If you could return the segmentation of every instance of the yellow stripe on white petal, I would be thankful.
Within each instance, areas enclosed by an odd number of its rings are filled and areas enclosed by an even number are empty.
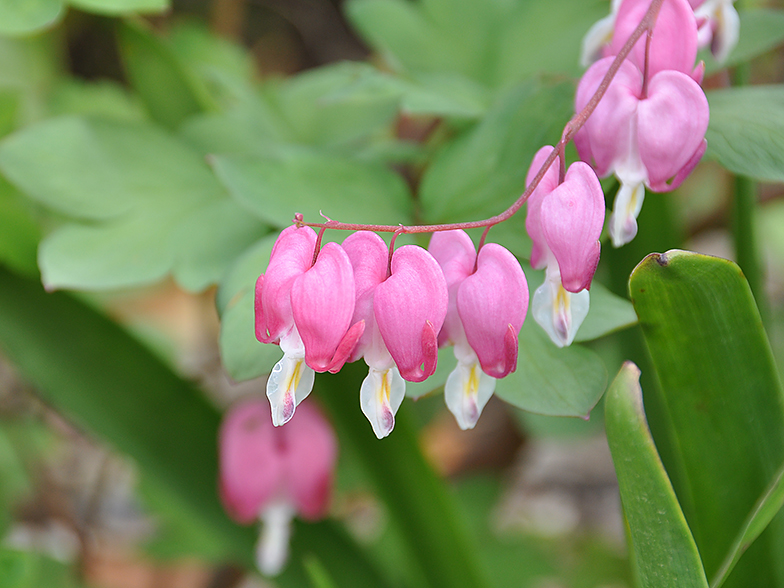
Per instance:
[[[377,370],[371,367],[368,375],[362,383],[360,391],[360,399],[361,409],[370,422],[376,436],[380,439],[389,435],[394,427],[394,417],[405,396],[405,382],[396,367],[385,370]]]
[[[548,267],[545,282],[535,291],[531,305],[531,311],[535,320],[545,331],[557,346],[564,347],[572,343],[589,310],[590,298],[588,290],[583,290],[575,294],[564,289],[560,280],[560,274]]]
[[[494,392],[496,379],[484,373],[477,361],[467,363],[459,362],[456,368],[448,377],[444,388],[446,405],[455,417],[459,427],[463,430],[473,429],[476,424],[484,407]]]
[[[268,379],[266,391],[271,407],[273,425],[281,426],[290,420],[293,416],[296,406],[310,394],[314,382],[315,372],[305,364],[304,356],[289,354],[284,354],[283,358],[275,365]]]

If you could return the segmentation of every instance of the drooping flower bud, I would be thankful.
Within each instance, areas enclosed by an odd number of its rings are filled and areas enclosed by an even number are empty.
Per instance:
[[[316,520],[324,516],[328,507],[337,452],[337,442],[331,427],[314,405],[308,402],[301,405],[296,415],[286,427],[276,429],[271,422],[269,408],[263,399],[252,399],[243,402],[230,409],[223,421],[219,434],[220,496],[229,515],[240,523],[249,524],[256,520],[262,520],[262,533],[257,548],[257,564],[264,575],[275,575],[281,571],[287,558],[291,517],[296,513],[308,520]]]

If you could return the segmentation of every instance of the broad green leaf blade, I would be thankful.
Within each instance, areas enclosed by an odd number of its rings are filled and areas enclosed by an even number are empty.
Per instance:
[[[226,198],[209,202],[187,215],[183,215],[181,222],[174,229],[171,235],[175,252],[174,269],[173,274],[178,283],[187,290],[194,292],[202,291],[210,285],[218,283],[249,245],[268,232],[268,228],[254,217],[249,215],[232,200]]]
[[[784,504],[784,467],[782,467],[777,474],[765,492],[755,505],[745,522],[740,532],[717,574],[711,582],[711,588],[719,588],[724,582],[740,558],[747,549],[768,526]]]
[[[706,93],[710,107],[710,123],[706,135],[708,145],[706,157],[716,160],[733,173],[763,181],[784,182],[784,85],[771,86],[750,86],[710,91]]]
[[[322,220],[320,213],[340,222],[377,224],[393,224],[409,222],[411,205],[408,190],[401,177],[382,166],[306,149],[281,149],[274,157],[216,156],[211,160],[215,171],[230,193],[241,205],[264,221],[279,227],[290,226],[295,213],[302,213],[306,221],[318,222]]]
[[[521,409],[538,414],[557,416],[587,417],[606,389],[607,377],[606,369],[601,359],[592,351],[579,345],[562,348],[556,347],[540,327],[529,317],[524,324],[520,334],[517,370],[497,382],[495,393],[500,398]]]
[[[609,388],[605,402],[605,428],[619,484],[622,504],[627,521],[639,580],[642,588],[707,588],[708,585],[697,548],[666,472],[660,459],[647,424],[642,401],[642,391],[639,384],[639,370],[632,362],[626,362]]]
[[[428,222],[455,222],[485,218],[498,214],[512,204],[524,190],[527,171],[535,152],[544,145],[559,140],[564,123],[573,113],[573,85],[569,83],[550,85],[525,82],[506,92],[488,112],[481,122],[457,139],[446,145],[436,156],[422,178],[420,193],[423,217]]]
[[[118,217],[145,203],[152,203],[157,210],[166,202],[200,202],[220,195],[223,191],[201,155],[182,141],[154,126],[78,117],[62,117],[31,126],[8,137],[0,143],[0,171],[14,184],[28,195],[45,205],[68,216],[96,220]]]
[[[196,114],[214,109],[214,105],[209,95],[198,79],[184,65],[168,44],[140,25],[125,21],[119,26],[118,39],[121,54],[131,83],[154,120],[165,127],[175,129],[187,118]]]
[[[396,115],[398,105],[394,95],[378,94],[371,100],[356,101],[339,99],[336,93],[375,71],[369,64],[354,62],[344,62],[311,70],[289,78],[276,86],[268,85],[265,93],[277,116],[286,124],[294,138],[294,142],[307,145],[348,148],[367,139],[373,133],[386,128]]]
[[[178,377],[155,356],[118,326],[83,303],[62,292],[47,294],[37,282],[17,277],[0,267],[0,345],[3,351],[34,384],[51,404],[85,430],[98,436],[132,457],[146,479],[179,498],[183,512],[222,545],[225,559],[252,566],[257,530],[238,526],[227,518],[218,500],[217,479],[217,435],[221,416],[199,390]],[[327,521],[314,524],[296,524],[293,535],[291,558],[287,570],[275,580],[282,588],[300,588],[306,577],[300,561],[307,553],[315,553],[339,586],[388,586],[342,529]]]
[[[752,294],[738,267],[730,261],[682,251],[648,255],[631,274],[629,289],[662,390],[663,421],[673,445],[663,452],[679,499],[703,560],[706,575],[714,577],[750,511],[784,461],[784,399],[772,355]],[[726,585],[739,587],[784,585],[784,561],[778,556],[784,548],[784,517],[777,517],[737,564]]]
[[[160,12],[168,8],[170,4],[169,0],[67,0],[70,4],[82,10],[103,14],[110,16],[115,16],[136,13],[149,13]]]
[[[0,0],[0,35],[22,35],[35,32],[52,25],[60,18],[64,11],[63,0]]]

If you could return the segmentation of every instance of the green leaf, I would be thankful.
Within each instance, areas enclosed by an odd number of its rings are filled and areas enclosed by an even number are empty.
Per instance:
[[[231,194],[240,204],[266,222],[279,227],[289,226],[296,212],[302,213],[308,222],[321,222],[320,212],[335,220],[352,223],[395,224],[409,221],[410,202],[408,190],[402,178],[380,165],[363,162],[302,148],[281,149],[274,156],[266,157],[234,156],[216,156],[211,160],[216,173]]]
[[[422,14],[417,4],[398,0],[353,0],[346,5],[347,15],[354,26],[370,44],[380,50],[390,63],[398,70],[419,71],[454,71],[456,65],[451,58],[448,46],[442,32]]]
[[[716,160],[733,173],[763,181],[784,182],[784,85],[771,86],[752,86],[714,90],[706,93],[711,111],[710,122],[706,137],[708,144],[706,157]]]
[[[422,213],[427,222],[451,222],[487,218],[501,212],[513,203],[525,189],[525,179],[529,165],[536,151],[544,145],[558,140],[563,126],[572,114],[573,85],[569,83],[546,85],[530,82],[525,82],[508,91],[490,110],[480,123],[439,152],[423,176],[420,191]]]
[[[225,559],[251,566],[257,531],[240,527],[228,519],[219,502],[217,488],[217,434],[221,416],[201,392],[179,377],[116,324],[64,292],[46,293],[36,281],[22,279],[0,268],[0,344],[5,354],[38,389],[46,401],[86,431],[100,437],[133,458],[143,476],[178,499],[180,511],[189,515],[192,523],[220,543]],[[295,524],[289,567],[275,582],[283,588],[303,587],[306,576],[300,561],[306,554],[315,553],[338,585],[388,586],[352,541],[334,523]],[[61,584],[44,582],[33,586],[52,586]]]
[[[246,212],[230,199],[222,199],[210,202],[187,215],[174,229],[171,236],[175,250],[174,277],[187,291],[198,292],[213,284],[218,283],[231,267],[233,262],[260,236],[268,232],[268,228]]]
[[[178,139],[150,125],[67,117],[48,121],[11,136],[0,144],[0,167],[10,180],[35,199],[56,210],[85,221],[105,221],[88,224],[66,224],[48,235],[41,245],[39,261],[45,283],[52,288],[104,289],[151,283],[173,271],[180,284],[191,290],[198,290],[218,281],[237,255],[266,231],[264,224],[246,214],[229,199],[201,155]]]
[[[365,63],[345,62],[308,71],[289,78],[278,85],[267,85],[265,94],[276,113],[287,125],[295,142],[310,145],[319,145],[333,147],[354,144],[383,129],[392,121],[397,113],[397,101],[393,95],[378,94],[370,100],[357,101],[340,99],[340,90],[376,71]]]
[[[626,518],[637,571],[641,586],[648,588],[708,588],[707,582],[698,551],[669,479],[658,454],[645,418],[639,381],[640,370],[631,362],[626,362],[609,388],[605,404],[605,424],[607,436],[619,484],[622,504]]]
[[[82,10],[113,16],[135,13],[142,13],[161,12],[169,8],[169,0],[67,0],[70,4]]]
[[[547,2],[513,2],[514,8],[497,29],[498,39],[488,39],[485,43],[496,42],[495,57],[492,63],[496,85],[506,85],[536,74],[547,73],[564,73],[577,78],[581,75],[579,60],[582,39],[591,25],[608,14],[608,2],[601,0],[551,0]],[[568,117],[562,120],[562,125],[566,123]]]
[[[697,58],[705,60],[706,68],[706,74],[709,75],[725,67],[731,67],[748,61],[769,51],[784,42],[784,11],[773,9],[755,9],[739,12],[740,20],[740,35],[737,44],[723,64],[718,64],[709,51],[703,51]]]
[[[32,276],[37,275],[37,264],[36,259],[38,243],[41,237],[39,228],[29,208],[15,189],[0,176],[0,262],[17,271]]]
[[[0,35],[22,35],[32,33],[53,25],[62,16],[64,9],[62,0],[0,0]]]
[[[168,44],[140,25],[124,21],[119,25],[118,34],[119,47],[129,80],[154,120],[165,127],[172,129],[177,128],[186,118],[202,112],[213,110],[215,106],[207,91],[193,73],[188,70]]]
[[[248,380],[269,372],[282,355],[277,345],[264,345],[255,338],[254,293],[256,280],[266,269],[277,234],[273,234],[261,239],[239,257],[221,282],[216,298],[216,304],[221,317],[221,327],[219,340],[222,362],[230,377],[236,381]]]
[[[146,116],[141,104],[118,83],[109,81],[104,81],[88,83],[73,79],[67,79],[54,87],[50,100],[50,110],[52,116],[70,115],[85,115],[131,122],[143,122]]]
[[[662,390],[662,429],[667,434],[657,438],[669,473],[700,552],[707,576],[715,576],[750,511],[784,462],[784,399],[772,355],[752,294],[739,268],[730,261],[682,251],[648,255],[631,274],[629,289]],[[778,515],[738,563],[725,585],[737,586],[779,586],[784,570],[778,548],[784,543],[784,517]]]
[[[154,203],[157,210],[163,202],[197,203],[221,194],[222,189],[199,153],[174,137],[153,126],[76,117],[64,117],[46,121],[13,134],[0,143],[0,169],[7,178],[28,195],[45,205],[68,216],[97,220],[118,217],[149,203]]]
[[[766,490],[757,502],[742,527],[741,531],[733,544],[722,565],[711,583],[711,588],[719,588],[724,582],[742,555],[765,529],[781,509],[784,504],[784,467],[782,467]]]
[[[588,418],[590,412],[604,393],[607,383],[607,374],[602,360],[592,351],[579,345],[557,348],[540,327],[529,317],[525,322],[520,334],[519,353],[516,371],[497,382],[495,394],[503,400],[521,409],[538,414],[556,416],[568,416]]]

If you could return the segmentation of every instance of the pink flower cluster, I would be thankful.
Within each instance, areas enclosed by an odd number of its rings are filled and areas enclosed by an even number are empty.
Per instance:
[[[637,42],[613,79],[596,109],[574,138],[580,158],[593,164],[600,178],[614,173],[620,183],[609,224],[609,231],[614,246],[620,246],[632,240],[637,232],[637,217],[641,209],[646,187],[655,192],[665,192],[677,188],[700,160],[706,148],[704,137],[709,118],[708,102],[700,85],[704,67],[702,63],[694,67],[700,39],[699,28],[706,26],[705,16],[698,20],[689,0],[664,0],[648,45],[645,36]],[[599,87],[613,60],[642,19],[650,4],[649,0],[625,0],[615,4],[610,26],[613,32],[610,42],[597,52],[606,56],[587,69],[578,87],[575,102],[576,111],[583,109]],[[717,1],[709,0],[693,5],[714,6]],[[725,1],[722,6],[731,8],[731,3]]]
[[[364,230],[350,235],[341,245],[330,243],[319,249],[315,232],[311,228],[293,226],[283,230],[273,249],[267,271],[256,283],[256,337],[264,343],[280,343],[284,356],[273,369],[266,386],[274,425],[283,425],[293,416],[295,408],[311,391],[315,372],[337,372],[345,362],[364,358],[370,372],[360,388],[360,405],[378,438],[386,437],[394,428],[394,416],[405,395],[405,381],[421,382],[436,371],[439,345],[454,344],[459,365],[446,384],[446,403],[463,429],[473,427],[495,387],[495,379],[504,377],[516,368],[518,335],[526,314],[529,299],[526,280],[517,258],[498,244],[486,244],[477,255],[469,236],[461,230],[434,234],[429,251],[413,245],[401,246],[390,255],[388,247],[378,235]]]

